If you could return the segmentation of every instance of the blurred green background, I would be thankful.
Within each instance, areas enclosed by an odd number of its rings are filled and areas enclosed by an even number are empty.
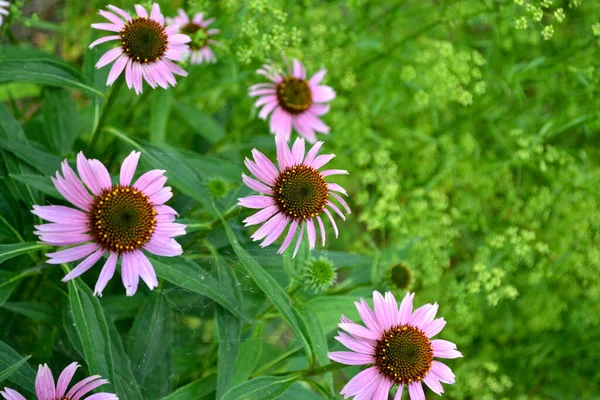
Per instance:
[[[458,379],[443,396],[453,399],[600,399],[598,356],[600,352],[600,215],[598,211],[600,176],[600,2],[589,0],[404,0],[301,1],[265,0],[160,2],[164,15],[174,15],[179,6],[215,17],[222,48],[216,48],[217,64],[186,67],[191,74],[170,91],[146,89],[141,97],[124,91],[108,121],[115,129],[176,163],[183,159],[195,170],[209,194],[225,209],[233,205],[241,187],[242,160],[254,146],[273,156],[275,148],[266,123],[257,118],[247,87],[264,80],[253,72],[267,59],[279,61],[282,54],[303,60],[310,75],[323,66],[328,70],[325,82],[339,93],[324,121],[333,128],[325,140],[324,151],[338,154],[332,165],[351,171],[338,182],[348,190],[352,214],[342,226],[340,239],[327,241],[328,255],[338,268],[339,286],[307,300],[328,335],[329,347],[341,312],[354,317],[353,301],[375,290],[392,290],[398,297],[415,290],[417,304],[437,301],[448,324],[440,337],[456,342],[465,358],[449,362]],[[42,1],[24,2],[23,15],[13,14],[13,26],[2,28],[5,55],[16,42],[62,57],[103,90],[109,67],[96,72],[92,66],[110,44],[88,51],[87,46],[99,35],[88,27],[101,19],[96,13],[106,1]],[[25,279],[0,311],[1,339],[28,354],[37,362],[45,362],[54,352],[67,360],[72,355],[62,330],[61,313],[47,304],[61,304],[60,270]],[[86,147],[98,100],[75,91],[60,105],[71,109],[75,145],[63,151],[46,142],[44,109],[61,95],[36,84],[11,82],[0,85],[0,98],[23,127],[28,138],[62,158]],[[197,359],[205,359],[207,371],[214,361],[214,326],[204,298],[166,287],[174,327],[172,368],[162,372],[177,387],[205,374]],[[224,235],[187,192],[173,201],[192,227],[184,242],[187,255],[202,262],[209,254],[202,242],[209,241],[222,249]],[[115,318],[119,332],[126,332],[145,297],[141,294],[122,307],[121,292],[114,287],[115,295],[102,298],[102,305]],[[117,169],[122,157],[131,150],[131,144],[107,132],[93,155]],[[3,208],[27,240],[33,240],[30,217],[22,202],[9,200],[3,185]],[[286,333],[274,324],[265,328],[263,358],[281,351]],[[274,252],[248,242],[243,246],[275,275],[283,272]],[[265,300],[238,272],[238,277],[253,308]],[[22,302],[40,305],[39,315],[20,320]],[[334,374],[337,392],[358,369]],[[12,243],[15,235],[2,231],[1,243]],[[115,5],[131,9],[133,1],[113,1]],[[8,263],[8,272],[18,271],[20,265]],[[238,224],[246,213],[234,211]],[[283,370],[296,366],[293,356]],[[11,180],[4,166],[4,184]]]

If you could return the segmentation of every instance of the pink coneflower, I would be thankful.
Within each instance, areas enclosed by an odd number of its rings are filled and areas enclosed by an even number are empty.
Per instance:
[[[140,276],[151,290],[158,285],[154,269],[142,249],[156,255],[172,257],[182,254],[182,248],[172,237],[185,234],[185,225],[174,222],[177,212],[164,203],[172,197],[171,187],[164,187],[167,179],[164,175],[165,170],[152,170],[145,173],[131,186],[131,182],[141,153],[132,151],[121,166],[119,184],[112,184],[110,176],[105,166],[98,160],[87,160],[81,151],[77,157],[77,169],[81,178],[91,193],[85,188],[65,159],[61,164],[63,176],[58,173],[52,180],[56,188],[65,198],[79,209],[57,205],[43,206],[34,205],[32,213],[52,223],[36,226],[35,234],[45,243],[57,246],[79,245],[47,255],[49,264],[60,264],[86,258],[62,279],[67,281],[84,273],[99,261],[104,254],[108,256],[95,287],[95,294],[100,295],[115,271],[117,261],[120,256],[122,278],[128,297],[136,293]]]
[[[316,132],[327,134],[330,129],[319,117],[327,113],[330,107],[326,104],[336,97],[336,93],[331,87],[320,84],[326,73],[326,69],[321,69],[307,81],[305,67],[295,58],[292,67],[286,76],[279,73],[273,66],[266,64],[256,72],[265,76],[274,83],[262,83],[251,86],[249,96],[259,96],[254,107],[262,107],[259,115],[259,119],[266,119],[272,111],[270,123],[270,131],[276,135],[280,135],[288,142],[291,137],[292,127],[312,144],[316,142]]]
[[[105,53],[96,64],[97,69],[115,61],[108,75],[107,85],[110,86],[121,74],[125,69],[125,78],[128,87],[134,89],[137,94],[142,93],[144,80],[153,88],[160,86],[166,89],[169,85],[176,86],[175,74],[186,77],[188,73],[171,61],[180,61],[187,50],[190,37],[184,34],[179,34],[177,25],[164,26],[164,17],[161,13],[159,5],[154,3],[150,14],[140,5],[134,5],[138,17],[132,18],[126,11],[111,5],[107,7],[115,13],[100,10],[99,14],[111,22],[91,24],[92,28],[113,32],[118,34],[103,37],[93,42],[89,47],[92,48],[97,45],[108,41],[119,40],[120,45]]]
[[[4,0],[0,0],[0,26],[2,26],[3,22],[3,15],[8,17],[9,13],[10,2]]]
[[[259,181],[242,174],[243,181],[247,186],[263,195],[240,198],[238,204],[248,208],[261,210],[244,220],[246,226],[264,223],[251,237],[256,241],[265,238],[260,246],[265,247],[271,244],[282,234],[286,227],[291,225],[278,253],[285,251],[292,241],[299,227],[300,232],[293,255],[295,257],[306,229],[311,251],[315,246],[316,239],[315,220],[318,223],[323,246],[325,245],[325,228],[320,214],[325,213],[330,220],[337,238],[339,231],[328,207],[345,220],[345,216],[329,197],[337,200],[350,215],[348,204],[337,193],[346,195],[346,191],[338,184],[325,182],[325,177],[332,175],[349,174],[344,170],[326,170],[321,172],[318,170],[336,156],[332,154],[316,155],[324,142],[317,142],[305,156],[305,144],[303,139],[297,138],[291,150],[284,140],[276,137],[277,156],[279,169],[262,153],[255,149],[251,150],[255,161],[246,158],[245,164],[249,170]]]
[[[35,385],[36,396],[38,400],[118,400],[117,395],[110,393],[97,393],[87,397],[82,397],[98,387],[108,383],[107,379],[101,379],[101,376],[95,375],[87,378],[77,383],[67,392],[67,389],[79,365],[74,361],[63,370],[56,384],[51,371],[46,364],[39,366],[36,378]],[[5,387],[0,393],[6,400],[26,400],[25,397],[14,390]]]
[[[350,365],[372,365],[351,379],[341,391],[345,399],[353,396],[357,399],[387,400],[389,391],[394,384],[399,385],[394,400],[400,400],[405,385],[407,385],[411,400],[425,400],[421,380],[436,394],[441,395],[444,391],[441,383],[454,384],[455,377],[450,368],[432,357],[453,359],[462,356],[454,343],[444,340],[429,340],[442,330],[446,323],[444,318],[434,319],[438,308],[437,304],[425,304],[413,312],[413,302],[414,294],[407,293],[399,308],[393,294],[387,291],[384,298],[379,292],[373,291],[374,312],[364,300],[355,303],[359,314],[366,327],[354,323],[343,315],[339,327],[349,333],[340,332],[336,339],[351,351],[328,352],[329,358],[340,363]]]
[[[216,57],[209,45],[219,45],[219,43],[213,39],[214,35],[220,33],[220,29],[207,29],[215,20],[216,18],[204,19],[204,13],[198,13],[191,19],[183,9],[178,9],[178,16],[171,18],[167,18],[167,21],[178,25],[181,32],[190,36],[192,40],[190,44],[190,50],[186,55],[192,64],[200,64],[204,62],[211,63],[216,63]]]

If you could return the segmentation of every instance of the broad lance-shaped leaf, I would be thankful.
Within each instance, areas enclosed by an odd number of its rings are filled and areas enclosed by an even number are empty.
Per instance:
[[[139,381],[147,399],[157,399],[161,389],[159,384],[161,376],[155,376],[154,372],[163,361],[172,344],[172,317],[170,304],[162,292],[155,291],[135,319],[129,337],[128,347],[134,373]]]
[[[225,395],[221,400],[267,400],[276,399],[280,396],[297,380],[297,376],[291,375],[283,377],[265,376],[258,377],[243,383],[235,387],[225,394]]]
[[[33,368],[26,363],[22,363],[16,371],[7,376],[7,380],[29,392],[33,391],[36,374]],[[6,370],[24,358],[21,355],[5,343],[0,340],[0,370]]]
[[[225,308],[233,314],[248,323],[252,323],[253,319],[243,311],[241,304],[231,292],[230,288],[223,286],[207,271],[192,261],[183,257],[174,257],[163,263],[164,259],[152,258],[152,263],[158,276],[180,287],[202,295],[208,297]]]
[[[33,188],[38,190],[48,196],[58,199],[63,199],[62,195],[56,189],[53,185],[51,181],[47,176],[32,174],[10,174],[11,178],[17,181],[25,184]]]
[[[54,152],[64,156],[70,152],[72,148],[79,131],[79,117],[76,105],[69,91],[61,88],[47,88],[44,92],[44,101],[42,111],[45,135],[50,146]]]
[[[69,297],[71,310],[76,329],[81,343],[87,366],[91,374],[97,374],[109,380],[110,384],[102,388],[108,392],[114,392],[114,371],[109,332],[103,311],[98,298],[94,296],[90,289],[77,278],[69,281]]]
[[[0,264],[14,257],[31,252],[39,250],[48,246],[40,244],[33,242],[24,242],[26,243],[8,244],[4,244],[0,245]]]
[[[199,400],[215,391],[217,379],[216,374],[212,374],[210,375],[195,381],[185,386],[180,388],[171,394],[161,399],[162,400]]]
[[[18,361],[9,367],[3,370],[0,370],[0,382],[2,382],[8,378],[16,372],[21,366],[27,362],[27,360],[32,356],[27,356]]]
[[[314,312],[309,307],[302,307],[297,310],[302,322],[304,322],[307,335],[319,364],[322,366],[330,363],[330,360],[327,354],[329,350],[327,342],[327,338],[322,325]],[[330,393],[333,393],[333,379],[331,374],[327,374],[326,378],[327,386]]]
[[[225,136],[225,132],[223,128],[216,120],[199,109],[181,102],[177,101],[175,109],[186,123],[194,132],[208,140],[209,142],[214,143]]]
[[[111,340],[111,348],[114,362],[115,380],[114,385],[120,398],[131,400],[142,400],[139,385],[133,373],[130,360],[125,350],[119,333],[113,321],[107,316],[107,323]]]
[[[263,324],[256,326],[253,330],[251,335],[243,342],[239,348],[239,353],[234,365],[229,367],[232,369],[232,376],[229,384],[233,387],[238,385],[246,381],[251,376],[258,366],[261,360],[262,346],[264,340],[262,336],[263,332]]]
[[[218,209],[213,205],[214,209],[221,220],[231,245],[238,257],[245,271],[255,282],[280,313],[283,318],[288,322],[294,331],[298,338],[303,344],[309,361],[312,361],[313,357],[312,351],[297,315],[294,311],[292,301],[288,295],[272,276],[265,271],[258,263],[241,245]]]

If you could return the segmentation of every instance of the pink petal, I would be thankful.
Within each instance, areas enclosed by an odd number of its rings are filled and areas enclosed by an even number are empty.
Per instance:
[[[332,175],[348,175],[349,173],[349,172],[345,170],[341,170],[333,169],[331,170],[326,170],[321,172],[321,175],[324,177]]]
[[[297,59],[293,59],[293,73],[294,77],[303,80],[306,78],[306,72],[302,64]]]
[[[133,76],[132,67],[133,61],[129,58],[125,69],[125,76],[126,84],[130,90],[133,86]]]
[[[441,362],[434,360],[431,369],[430,373],[434,373],[439,380],[444,383],[450,384],[454,384],[455,380],[455,376],[449,367]]]
[[[328,209],[325,209],[323,210],[328,217],[331,223],[335,233],[335,237],[338,238],[339,234],[339,232],[336,224],[331,214]]]
[[[108,380],[104,379],[99,379],[88,383],[80,389],[79,390],[72,398],[69,399],[73,400],[77,400],[81,399],[81,397],[100,386],[108,383]]]
[[[343,364],[350,365],[360,365],[371,364],[375,362],[374,356],[365,354],[351,352],[345,351],[338,351],[336,352],[329,352],[328,357],[332,360]]]
[[[351,323],[340,323],[338,326],[346,331],[356,338],[362,338],[374,340],[378,340],[380,335],[376,332],[371,331],[371,330],[357,324]]]
[[[295,257],[299,249],[300,245],[302,241],[304,232],[305,225],[304,222],[301,226],[300,233],[298,237],[292,258],[296,258]]]
[[[69,207],[52,205],[50,206],[42,206],[34,205],[33,208],[32,213],[47,221],[54,222],[63,223],[68,221],[81,222],[87,223],[88,219],[87,215],[81,211]]]
[[[38,399],[43,400],[52,400],[56,398],[54,381],[51,370],[45,363],[44,365],[39,365],[38,370],[36,377],[35,384],[35,388]]]
[[[336,336],[335,339],[337,340],[349,349],[355,352],[359,353],[373,356],[375,352],[375,348],[373,346],[371,341],[364,340],[353,338],[353,337],[342,332],[338,332],[340,336]]]
[[[123,253],[121,257],[121,267],[122,281],[126,290],[126,296],[132,296],[136,293],[138,286],[139,282],[139,278],[138,267],[136,262],[131,253]]]
[[[153,3],[151,11],[150,18],[151,19],[157,22],[161,25],[164,25],[164,17],[160,11],[160,7],[158,3]]]
[[[290,220],[286,217],[287,218],[282,218],[280,222],[272,228],[272,229],[267,235],[264,240],[260,245],[262,247],[266,247],[275,241],[283,232],[288,224]]]
[[[121,19],[112,13],[106,11],[100,10],[98,13],[109,21],[122,29],[125,25],[125,24],[122,19]]]
[[[61,169],[66,182],[70,187],[71,190],[78,193],[78,197],[81,202],[88,204],[88,207],[84,208],[87,210],[91,204],[93,200],[92,196],[87,191],[66,160],[61,163]]]
[[[306,116],[305,119],[307,125],[311,128],[320,133],[327,134],[330,132],[330,127],[324,123],[321,119],[314,115],[309,112],[302,114]]]
[[[412,383],[408,385],[408,388],[411,400],[426,400],[422,386],[423,385],[419,382],[415,382],[417,383]]]
[[[89,162],[84,155],[83,152],[79,152],[77,156],[77,167],[79,174],[81,178],[85,184],[95,196],[101,195],[102,189],[99,183]]]
[[[268,117],[271,112],[278,106],[278,102],[276,100],[266,104],[261,110],[258,115],[259,119],[264,120]]]
[[[316,218],[318,222],[320,230],[320,233],[322,241],[322,245],[323,247],[325,246],[326,238],[325,230],[323,222],[319,215]]]
[[[395,397],[394,395],[394,400],[401,400],[403,389],[404,385],[399,385],[399,386],[397,390]]]
[[[379,326],[384,330],[387,330],[391,328],[395,322],[387,304],[379,291],[373,291],[374,312]]]
[[[112,184],[109,172],[104,165],[99,160],[93,159],[88,161],[89,162],[95,177],[100,186],[101,190],[110,189],[112,186]]]
[[[287,220],[287,216],[282,213],[278,213],[269,220],[258,229],[251,237],[254,241],[261,240],[278,227],[279,224]]]
[[[138,161],[141,154],[140,152],[132,151],[125,159],[121,165],[120,174],[120,183],[122,186],[126,186],[130,185],[132,179],[134,174],[137,167]]]
[[[372,400],[388,400],[389,394],[389,392],[394,383],[391,381],[387,379],[380,379],[380,381],[373,395],[373,396]]]
[[[433,356],[438,358],[451,359],[462,358],[463,356],[461,352],[457,350],[436,351],[434,349],[433,354]]]
[[[292,149],[292,159],[293,165],[302,164],[305,152],[305,143],[303,139],[299,138],[297,138],[294,143]]]
[[[148,14],[144,7],[138,4],[137,3],[134,7],[137,13],[138,17],[143,18],[148,18]]]
[[[274,204],[273,199],[268,196],[249,196],[247,197],[238,199],[238,205],[254,209],[260,209],[275,205]]]
[[[345,216],[343,214],[335,204],[334,204],[330,201],[329,201],[325,204],[327,205],[332,209],[339,215],[342,220],[345,220]]]
[[[89,383],[93,381],[102,378],[98,375],[94,375],[86,378],[82,380],[73,386],[69,391],[65,397],[70,398],[72,398],[76,393],[78,391],[83,387]]]
[[[444,391],[443,387],[440,382],[434,375],[435,374],[427,374],[423,379],[423,380],[428,387],[435,393],[441,396]]]
[[[150,197],[150,201],[155,205],[159,205],[164,203],[170,199],[173,195],[172,190],[170,187],[164,187],[152,195]]]
[[[158,281],[154,270],[150,262],[146,256],[140,251],[135,251],[131,254],[137,261],[138,268],[139,274],[142,279],[146,284],[151,291],[156,287],[158,287]]]
[[[252,154],[256,164],[263,172],[267,179],[262,181],[270,185],[273,185],[279,174],[279,173],[272,161],[263,154],[259,150],[253,149]]]
[[[292,155],[292,154],[286,141],[278,137],[275,138],[276,143],[277,155],[277,159],[280,171],[284,171],[285,169],[294,165],[294,161]]]
[[[249,177],[242,173],[242,178],[244,183],[251,189],[263,194],[272,195],[273,193],[272,189],[269,187]]]
[[[319,104],[313,103],[310,107],[308,111],[309,114],[317,116],[321,116],[329,112],[330,108],[330,106],[325,104]]]
[[[0,391],[0,395],[5,396],[3,397],[7,400],[27,400],[22,395],[17,392],[13,390],[8,388],[4,388],[4,391]]]
[[[270,124],[270,129],[271,133],[282,136],[285,141],[289,141],[291,135],[292,123],[292,116],[285,111],[280,107],[276,108],[271,117]]]
[[[83,210],[88,211],[92,198],[86,192],[87,197],[82,196],[70,183],[66,180],[61,177],[57,172],[56,178],[50,177],[56,189],[60,192],[63,197],[76,206]]]
[[[132,21],[132,17],[126,12],[120,8],[112,5],[109,5],[106,7],[117,13],[126,20],[128,21]]]
[[[313,220],[311,219],[307,219],[309,220],[306,220],[307,231],[309,242],[309,247],[311,251],[315,248],[316,238],[316,234]]]
[[[91,243],[59,251],[52,253],[47,253],[46,256],[50,258],[47,262],[49,264],[60,264],[74,261],[86,257],[91,254],[100,248],[96,243]]]
[[[351,214],[351,211],[348,205],[345,200],[338,195],[334,193],[330,192],[329,194],[337,200],[344,208],[347,213],[347,214]]]
[[[333,154],[326,154],[324,155],[320,155],[315,158],[309,165],[313,167],[314,169],[318,169],[327,164],[330,160],[334,158],[336,156]]]
[[[438,318],[431,322],[426,324],[421,328],[424,332],[426,336],[430,338],[433,337],[439,333],[443,329],[446,324],[446,321],[442,318]]]
[[[120,32],[121,28],[122,27],[111,23],[95,23],[91,25],[92,28],[102,30],[116,32]]]
[[[249,217],[243,220],[245,226],[249,226],[259,224],[266,221],[274,215],[279,210],[277,206],[273,205],[265,208]]]
[[[412,313],[414,293],[407,292],[401,303],[399,311],[400,319],[400,324],[404,325],[409,323]]]
[[[156,170],[151,170],[145,173],[138,178],[134,184],[133,187],[145,193],[145,189],[156,180],[161,178],[166,171],[162,170],[154,169]]]
[[[83,222],[71,222],[67,221],[64,223],[52,223],[40,225],[35,225],[36,230],[34,233],[37,235],[51,233],[64,233],[68,234],[77,233],[83,233],[88,232],[89,228],[87,224]]]
[[[320,85],[318,86],[311,87],[312,91],[312,100],[317,103],[325,103],[330,101],[334,99],[336,95],[335,91],[329,86]]]
[[[98,260],[107,252],[103,249],[99,249],[89,256],[63,278],[62,281],[66,282],[81,275],[91,268],[91,267],[95,265]]]
[[[169,43],[174,44],[180,44],[187,43],[191,42],[191,38],[188,35],[184,34],[176,34],[174,35],[170,35],[169,38]]]
[[[319,85],[322,80],[326,74],[327,70],[325,69],[321,69],[310,78],[309,83],[310,86],[314,86]]]
[[[144,249],[149,252],[156,255],[168,257],[180,256],[183,252],[181,245],[173,239],[160,240],[160,239],[153,237],[149,242],[145,244]]]
[[[109,72],[106,84],[107,86],[111,86],[121,74],[126,65],[129,60],[130,59],[126,56],[120,56],[115,62],[111,68],[110,72]]]
[[[297,228],[298,224],[298,220],[293,220],[291,224],[285,239],[278,251],[279,252],[276,253],[281,254],[288,248],[292,241],[295,235]]]
[[[309,151],[306,156],[304,160],[304,164],[307,165],[312,165],[313,162],[318,152],[323,144],[323,143],[324,142],[320,141],[316,143],[315,143],[311,149]]]
[[[102,269],[95,287],[94,291],[94,295],[101,296],[103,291],[107,284],[112,278],[114,274],[118,257],[117,253],[110,252],[107,260]]]
[[[89,45],[90,50],[91,49],[96,46],[102,43],[109,41],[115,40],[119,40],[121,39],[119,35],[109,35],[111,36],[106,36],[98,39],[93,42]]]
[[[374,312],[362,297],[359,302],[354,303],[362,320],[365,324],[368,329],[380,335],[383,333],[383,329],[380,326]]]
[[[425,304],[414,311],[409,321],[409,324],[420,328],[423,326],[422,322],[427,315],[430,310],[433,306],[432,304]]]
[[[362,399],[371,399],[374,391],[376,387],[375,383],[380,382],[380,374],[376,366],[372,366],[362,371],[349,381],[340,392],[344,397],[345,399],[355,395],[357,399],[360,392],[364,397],[359,397]]]

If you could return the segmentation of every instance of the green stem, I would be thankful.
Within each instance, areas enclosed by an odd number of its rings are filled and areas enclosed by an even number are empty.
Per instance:
[[[313,369],[308,369],[301,372],[303,378],[307,378],[313,376],[320,375],[342,369],[348,366],[346,365],[335,362],[330,364],[329,364]]]
[[[92,134],[89,145],[89,149],[90,153],[94,149],[100,133],[106,121],[108,115],[111,109],[124,82],[124,77],[122,76],[117,79],[112,88],[109,97],[106,102],[99,120]]]

